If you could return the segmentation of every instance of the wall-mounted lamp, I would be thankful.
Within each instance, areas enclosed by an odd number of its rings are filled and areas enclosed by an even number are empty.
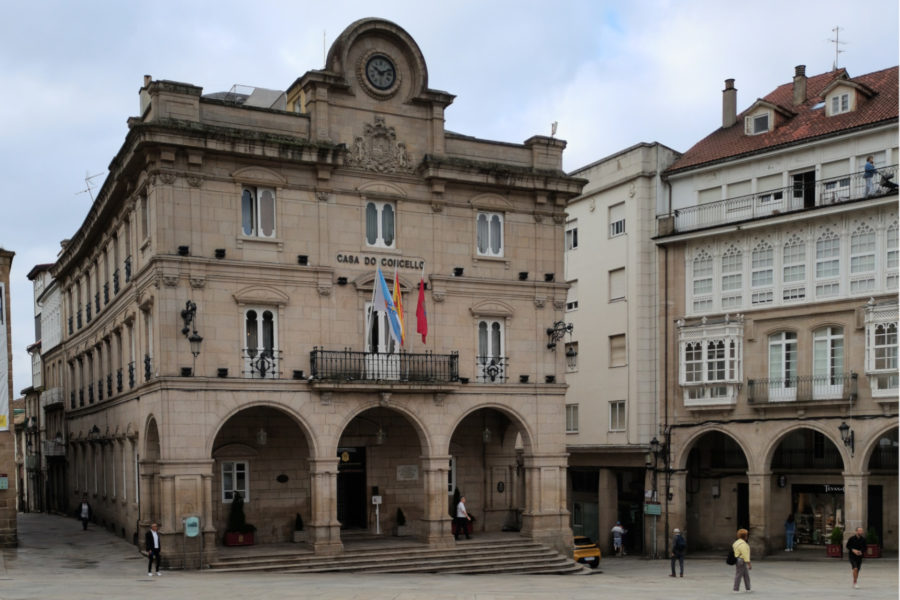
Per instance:
[[[850,448],[851,456],[852,456],[854,452],[855,438],[854,432],[846,422],[842,421],[841,425],[838,428],[840,432],[841,438],[845,446],[846,447]]]
[[[383,445],[386,439],[386,433],[380,425],[376,433],[376,445]]]
[[[563,321],[556,321],[551,327],[546,330],[549,340],[547,347],[548,349],[555,350],[556,344],[564,335],[569,334],[571,335],[574,329],[574,325],[571,323],[566,323]]]
[[[266,430],[262,427],[260,427],[256,434],[256,441],[258,445],[263,446],[267,444],[268,435]]]
[[[485,444],[489,443],[491,440],[492,435],[490,429],[486,426],[482,433],[482,439]]]
[[[89,431],[87,436],[91,439],[97,439],[99,436],[101,432],[98,426],[94,425]]]
[[[203,340],[196,330],[196,315],[197,307],[194,302],[188,300],[184,309],[180,312],[184,325],[181,331],[183,335],[188,338],[190,345],[190,349],[195,361],[200,352],[200,346]]]

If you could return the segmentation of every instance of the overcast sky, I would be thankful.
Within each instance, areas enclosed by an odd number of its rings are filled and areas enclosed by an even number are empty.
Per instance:
[[[791,81],[795,65],[806,64],[808,76],[830,71],[835,60],[834,27],[840,26],[840,64],[854,76],[898,65],[898,9],[896,0],[852,3],[845,0],[736,2],[732,0],[532,1],[348,1],[312,2],[160,0],[153,2],[8,0],[0,27],[0,173],[3,177],[6,212],[0,223],[0,247],[16,252],[11,283],[15,394],[30,385],[30,361],[24,348],[34,341],[32,289],[25,275],[36,264],[54,262],[62,239],[74,235],[92,202],[85,190],[85,174],[96,175],[95,189],[101,186],[109,164],[125,139],[127,117],[137,115],[143,75],[200,85],[205,93],[227,90],[236,84],[283,90],[307,70],[324,67],[324,51],[349,23],[364,17],[384,17],[405,28],[418,43],[428,66],[429,86],[458,96],[446,112],[446,129],[483,138],[520,143],[534,134],[549,135],[552,121],[559,121],[557,137],[568,141],[563,166],[568,172],[642,141],[657,141],[683,152],[721,124],[721,92],[725,78],[736,79],[739,112],[780,84]]]

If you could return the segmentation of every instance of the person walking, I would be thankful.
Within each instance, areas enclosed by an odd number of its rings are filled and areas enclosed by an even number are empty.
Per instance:
[[[468,513],[465,504],[466,499],[465,496],[461,496],[456,508],[454,539],[458,539],[459,533],[464,533],[467,540],[470,539],[469,529],[468,529],[471,518]]]
[[[611,530],[613,537],[613,541],[614,551],[616,556],[625,556],[625,553],[623,543],[623,536],[627,531],[622,526],[620,521],[617,521],[613,528]]]
[[[673,531],[674,535],[672,543],[671,562],[671,578],[676,576],[675,570],[676,560],[678,561],[680,570],[679,576],[684,578],[684,558],[686,550],[686,542],[682,534],[680,529],[676,528]]]
[[[872,195],[874,191],[874,177],[876,170],[874,163],[874,156],[868,156],[864,168],[865,192],[866,198]]]
[[[848,539],[846,546],[849,552],[848,556],[852,572],[853,582],[853,587],[858,589],[858,577],[866,547],[866,539],[864,535],[862,526],[856,529],[856,534]]]
[[[153,576],[154,559],[155,561],[155,572],[157,576],[161,575],[159,569],[160,563],[161,549],[160,536],[158,532],[158,524],[153,522],[150,529],[145,536],[145,545],[148,555],[148,576]]]
[[[81,521],[83,526],[83,530],[87,531],[88,523],[92,517],[92,508],[88,500],[88,496],[84,494],[79,509],[79,517]]]
[[[786,544],[785,551],[791,552],[794,548],[794,538],[796,529],[796,525],[793,513],[790,513],[787,518],[784,525],[785,529],[785,534]]]
[[[740,585],[742,578],[746,592],[751,592],[751,585],[749,572],[752,568],[750,554],[750,548],[747,542],[748,530],[742,528],[737,531],[737,538],[733,544],[732,548],[736,559],[733,592],[736,593],[740,591]]]

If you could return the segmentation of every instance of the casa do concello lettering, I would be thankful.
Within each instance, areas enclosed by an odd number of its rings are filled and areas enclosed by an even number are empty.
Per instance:
[[[337,262],[343,264],[361,265],[371,267],[394,268],[416,270],[420,270],[424,268],[424,260],[417,258],[403,258],[368,256],[363,256],[352,254],[347,254],[339,253],[336,257]]]

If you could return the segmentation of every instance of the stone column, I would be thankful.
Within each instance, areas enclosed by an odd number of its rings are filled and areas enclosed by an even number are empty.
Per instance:
[[[665,557],[668,549],[667,544],[674,528],[678,528],[685,532],[685,538],[689,535],[687,528],[687,491],[686,487],[687,475],[685,471],[669,472],[667,484],[666,479],[663,475],[659,481],[659,499],[664,513],[657,524],[657,549],[659,555]],[[671,500],[667,495],[671,493]]]
[[[843,476],[844,480],[844,542],[855,533],[856,528],[861,527],[866,531],[867,527],[868,492],[868,474],[852,474],[844,472]]]
[[[747,473],[749,490],[749,516],[750,522],[748,542],[751,548],[751,556],[761,557],[767,554],[771,546],[769,538],[769,529],[767,520],[770,501],[772,475],[770,471],[759,473]]]
[[[421,457],[425,501],[424,512],[421,521],[420,537],[432,547],[446,547],[454,545],[452,538],[451,525],[452,521],[447,510],[447,486],[450,456],[440,456],[436,457]]]
[[[567,454],[545,454],[543,455],[526,455],[524,459],[526,474],[526,504],[523,519],[522,533],[534,540],[547,545],[564,554],[571,554],[573,537],[570,525],[570,514],[566,507],[566,476]]]
[[[202,493],[201,520],[203,547],[203,564],[208,564],[212,558],[216,555],[216,540],[217,532],[213,519],[213,507],[212,503],[213,493],[213,474],[204,472],[201,476],[201,495]]]
[[[160,491],[159,522],[160,527],[164,532],[169,533],[176,531],[176,524],[175,487],[175,475],[160,475],[159,478]]]
[[[338,457],[331,458],[310,458],[311,496],[311,518],[309,538],[316,554],[336,554],[342,552],[343,548],[340,533],[340,523],[337,518],[337,501],[336,497],[337,487]]]
[[[598,496],[598,531],[585,533],[597,540],[598,544],[604,556],[610,556],[614,555],[610,530],[617,520],[618,496],[617,480],[614,470],[607,468],[600,468],[599,473]]]

